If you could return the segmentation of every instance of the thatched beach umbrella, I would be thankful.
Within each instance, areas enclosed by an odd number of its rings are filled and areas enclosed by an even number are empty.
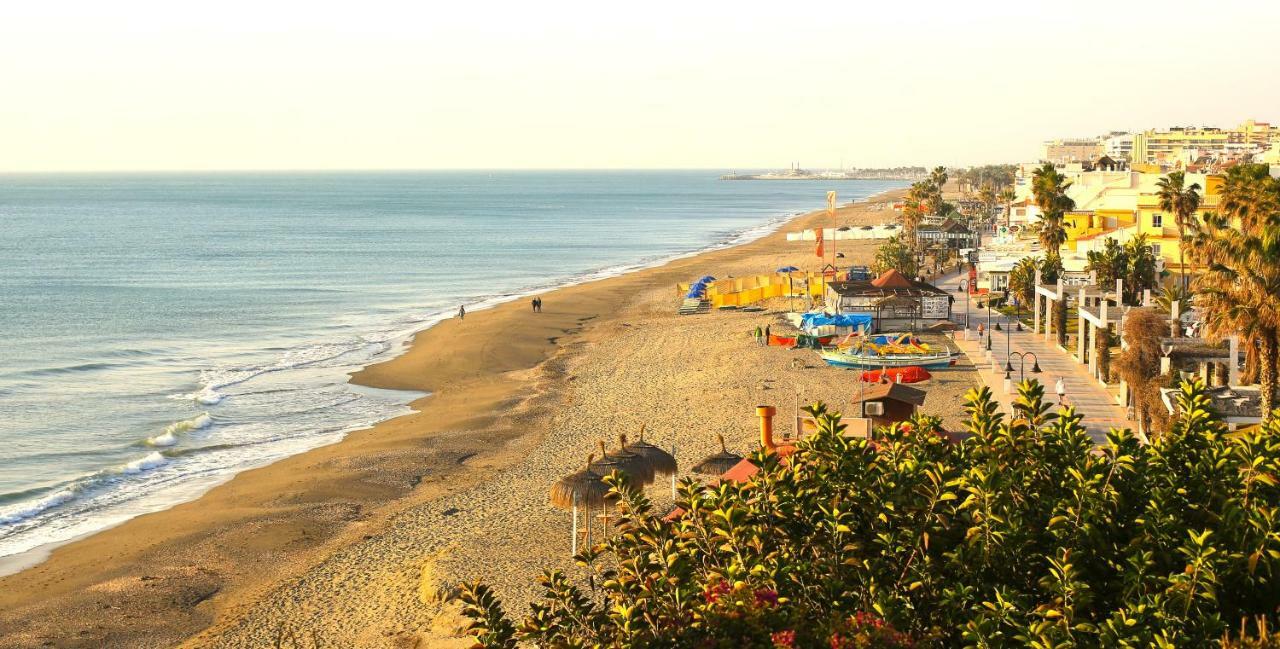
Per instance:
[[[674,475],[677,471],[677,462],[673,455],[656,446],[645,441],[644,436],[645,429],[642,425],[639,436],[639,441],[626,445],[626,439],[624,435],[624,449],[644,458],[652,468],[655,476]]]
[[[590,510],[592,506],[603,506],[608,502],[609,488],[598,473],[592,470],[594,455],[589,455],[586,466],[581,470],[565,477],[554,484],[550,493],[550,502],[561,509],[571,509],[573,513],[573,525],[571,546],[572,554],[576,555],[577,544],[578,510],[579,505],[586,507],[587,527],[587,539],[590,543]]]
[[[678,469],[677,462],[673,454],[645,441],[644,437],[645,427],[642,424],[638,441],[632,444],[626,444],[626,437],[623,438],[625,449],[642,457],[649,463],[656,477],[662,475],[670,476],[673,500],[676,495],[676,476]]]
[[[717,435],[721,446],[721,451],[705,458],[703,461],[694,466],[692,470],[696,473],[711,475],[718,475],[722,474],[740,462],[744,457],[727,451],[724,440],[723,435]]]
[[[625,475],[629,483],[637,487],[641,487],[652,482],[654,478],[654,471],[649,462],[639,455],[625,449],[625,437],[622,437],[618,451],[606,452],[603,440],[599,441],[599,445],[603,458],[594,463],[592,468],[602,475],[607,475],[610,471],[617,470]]]

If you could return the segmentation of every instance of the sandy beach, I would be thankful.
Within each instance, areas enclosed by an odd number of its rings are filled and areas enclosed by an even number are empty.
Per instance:
[[[55,550],[47,562],[0,580],[0,647],[260,647],[466,647],[456,603],[440,597],[459,582],[480,579],[495,586],[510,611],[524,612],[543,567],[569,564],[569,514],[548,505],[547,492],[556,479],[579,468],[600,438],[614,446],[618,435],[647,427],[647,440],[666,448],[676,445],[682,472],[716,448],[715,434],[724,434],[730,449],[745,454],[755,446],[755,404],[778,405],[784,432],[796,404],[820,400],[847,410],[855,393],[855,373],[825,366],[815,353],[755,346],[750,330],[776,321],[780,311],[677,316],[676,284],[708,273],[720,277],[765,273],[785,264],[816,268],[812,242],[786,242],[784,232],[830,221],[812,212],[755,242],[674,261],[663,266],[545,293],[543,313],[533,314],[526,299],[450,320],[418,334],[405,354],[355,373],[353,381],[370,387],[430,392],[412,405],[417,412],[347,436],[343,441],[243,473],[192,502],[151,514]],[[954,428],[961,420],[960,396],[977,381],[972,369],[963,363],[920,385],[929,392],[924,409]],[[861,203],[839,209],[838,225],[872,224],[891,219],[894,213]],[[845,263],[871,263],[876,241],[840,241]],[[648,493],[660,508],[670,501],[668,489],[656,484]]]

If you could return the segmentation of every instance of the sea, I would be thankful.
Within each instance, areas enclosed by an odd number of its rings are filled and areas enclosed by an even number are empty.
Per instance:
[[[349,372],[399,353],[409,336],[455,314],[461,304],[471,312],[553,288],[618,274],[762,236],[796,213],[824,207],[826,190],[836,190],[842,203],[902,185],[891,181],[720,181],[713,171],[220,173],[0,175],[0,573],[29,566],[55,545],[196,497],[238,472],[339,440],[347,433],[405,413],[418,394],[366,389],[348,383]]]

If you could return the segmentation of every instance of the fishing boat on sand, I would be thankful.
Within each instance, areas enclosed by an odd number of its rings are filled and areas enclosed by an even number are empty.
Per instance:
[[[860,369],[877,369],[916,366],[928,369],[938,369],[954,365],[957,355],[949,350],[935,351],[912,334],[881,334],[874,336],[850,336],[835,346],[822,349],[819,354],[825,362],[832,366]]]
[[[916,366],[928,369],[938,369],[951,366],[957,361],[953,352],[933,352],[925,354],[877,354],[866,351],[848,351],[830,348],[820,352],[822,359],[831,366],[859,369],[877,369],[899,367]]]

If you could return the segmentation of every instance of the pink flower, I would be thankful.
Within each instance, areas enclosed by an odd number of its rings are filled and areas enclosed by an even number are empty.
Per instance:
[[[756,605],[762,605],[777,606],[779,597],[775,590],[768,589],[759,589],[754,592]]]
[[[730,592],[731,588],[729,584],[725,581],[719,581],[714,585],[704,589],[704,597],[708,604],[715,604],[721,596]]]

